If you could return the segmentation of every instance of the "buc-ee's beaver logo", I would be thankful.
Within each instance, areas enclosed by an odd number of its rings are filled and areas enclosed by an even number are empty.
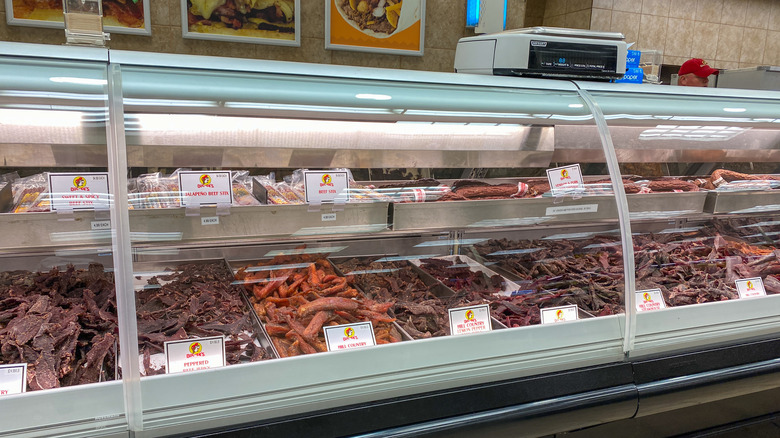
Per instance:
[[[468,310],[465,314],[466,321],[471,321],[475,320],[475,316],[473,311],[472,310]]]
[[[569,174],[568,170],[564,169],[562,169],[561,172],[561,179],[571,179],[570,175]]]
[[[324,174],[322,177],[322,182],[320,185],[320,187],[325,186],[333,186],[332,179],[332,177],[328,174]]]
[[[82,176],[78,176],[73,179],[73,187],[71,187],[71,191],[89,191],[89,188],[87,186],[87,179]]]
[[[756,289],[755,288],[752,282],[752,281],[746,281],[747,291],[751,291]]]
[[[202,352],[202,344],[199,342],[194,342],[189,346],[189,350],[191,354],[197,354]]]
[[[208,174],[204,174],[199,177],[199,181],[198,188],[208,187],[212,188],[215,186],[213,186],[211,177]]]
[[[645,302],[651,302],[652,300],[652,298],[650,294],[646,292],[643,294],[643,298]]]
[[[562,320],[564,317],[564,313],[562,309],[558,309],[556,313],[556,319],[558,320]]]
[[[343,340],[345,341],[349,339],[357,339],[354,329],[351,327],[346,327],[344,330],[344,336]]]

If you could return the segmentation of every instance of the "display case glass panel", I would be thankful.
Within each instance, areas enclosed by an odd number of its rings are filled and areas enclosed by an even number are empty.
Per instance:
[[[358,72],[331,66],[306,74],[281,74],[277,64],[252,63],[253,72],[145,66],[129,53],[114,59],[121,63],[130,196],[130,231],[133,250],[144,423],[154,430],[171,431],[170,419],[187,414],[213,423],[247,421],[353,403],[620,360],[623,354],[623,241],[606,156],[601,143],[590,144],[587,154],[566,154],[580,148],[574,129],[596,126],[587,106],[571,84],[491,79],[479,84],[458,75],[421,76],[369,69]],[[195,351],[214,338],[224,343],[225,354]],[[295,379],[256,379],[257,375],[296,375]],[[178,363],[170,358],[177,343],[184,350]],[[209,392],[172,390],[209,385]],[[349,380],[337,375],[350,368]]]
[[[780,98],[780,93],[724,90],[711,90],[682,94],[671,88],[606,90],[602,87],[589,91],[604,113],[623,175],[629,206],[635,251],[636,286],[634,311],[638,312],[634,356],[776,333],[780,328],[776,309],[780,289],[776,274],[780,265],[776,256],[780,203],[777,196]],[[642,203],[630,202],[641,197]]]
[[[0,421],[4,432],[38,436],[56,428],[61,432],[108,434],[126,430],[121,379],[117,362],[119,356],[117,300],[114,273],[111,209],[115,187],[110,187],[107,156],[108,90],[105,51],[97,52],[97,59],[69,60],[0,56],[0,157],[0,221],[4,236],[0,240],[0,365],[3,375],[0,391]]]

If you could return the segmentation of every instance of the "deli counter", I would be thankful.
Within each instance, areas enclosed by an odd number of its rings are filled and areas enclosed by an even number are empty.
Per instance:
[[[176,436],[275,433],[287,436],[453,436],[478,432],[504,436],[568,435],[581,438],[620,430],[623,436],[655,436],[682,433],[775,412],[780,378],[780,93],[498,77],[0,43],[0,222],[4,231],[0,251],[0,408],[0,436]],[[732,402],[749,408],[690,415]],[[657,421],[672,414],[686,423]]]

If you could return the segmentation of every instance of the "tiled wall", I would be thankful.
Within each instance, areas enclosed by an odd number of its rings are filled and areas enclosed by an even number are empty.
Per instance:
[[[584,29],[589,29],[591,21],[591,11],[593,0],[547,0],[544,7],[543,26],[560,27]]]
[[[626,35],[626,41],[637,43],[634,47],[640,50],[658,49],[664,52],[663,64],[679,65],[686,60],[694,57],[703,58],[715,67],[732,69],[762,65],[780,65],[780,0],[593,0],[590,29],[621,32]]]
[[[474,35],[473,30],[465,28],[466,0],[426,0],[424,56],[404,56],[343,51],[325,50],[324,45],[324,2],[320,0],[302,0],[300,14],[301,36],[301,48],[239,43],[231,43],[186,39],[182,39],[180,0],[151,0],[152,36],[140,36],[112,34],[108,46],[113,49],[250,58],[318,63],[451,72],[453,68],[456,44],[461,37]],[[7,26],[4,1],[0,0],[0,41],[28,42],[60,45],[65,43],[64,30],[13,26]],[[525,0],[508,0],[507,29],[522,28],[525,12]]]

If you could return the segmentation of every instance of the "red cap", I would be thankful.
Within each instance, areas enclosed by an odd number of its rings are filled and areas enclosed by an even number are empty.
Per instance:
[[[683,63],[679,70],[678,75],[682,76],[689,73],[693,73],[697,76],[705,78],[712,74],[718,75],[719,70],[711,67],[702,59],[698,58],[694,58]]]

